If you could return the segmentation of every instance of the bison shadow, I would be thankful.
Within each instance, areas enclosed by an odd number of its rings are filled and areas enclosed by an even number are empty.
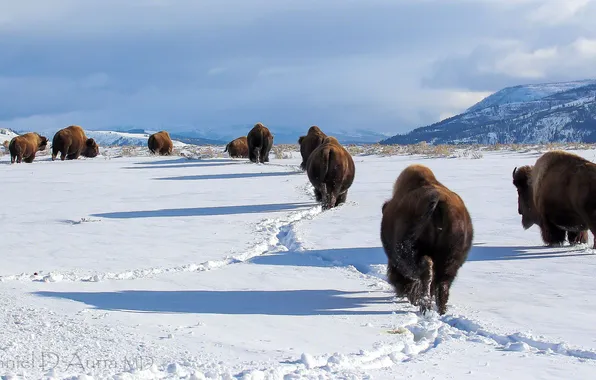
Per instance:
[[[151,161],[137,162],[133,163],[136,165],[163,165],[167,166],[171,164],[190,163],[231,163],[240,161],[242,160],[224,159],[198,159],[176,158],[170,159],[164,159]]]
[[[517,260],[540,259],[546,259],[566,257],[573,257],[591,255],[593,253],[586,252],[585,248],[565,246],[557,248],[551,248],[544,246],[494,246],[474,245],[468,256],[467,261],[498,261]]]
[[[164,217],[206,216],[229,215],[255,213],[278,212],[292,210],[305,209],[316,206],[316,203],[281,203],[277,204],[245,205],[193,208],[161,209],[138,211],[127,211],[91,214],[94,217],[118,219],[147,218]]]
[[[368,292],[342,291],[330,289],[318,290],[285,290],[265,291],[261,290],[233,291],[202,290],[182,291],[165,291],[131,290],[111,292],[62,292],[40,291],[32,293],[42,297],[66,299],[79,302],[103,310],[151,313],[185,313],[208,314],[300,316],[315,315],[376,315],[391,314],[391,296],[374,297],[370,296],[356,296],[360,294],[371,294]],[[387,303],[387,310],[357,310],[365,307]]]
[[[383,247],[368,247],[364,248],[349,248],[293,251],[257,256],[248,261],[259,265],[273,265],[307,267],[346,267],[351,266],[363,274],[371,274],[384,279],[387,261]],[[566,249],[570,247],[563,247],[551,253],[547,247],[516,247],[484,246],[474,245],[468,256],[467,262],[537,259],[544,259],[593,255],[589,253],[575,253],[569,250],[561,251],[560,249]]]
[[[385,266],[387,262],[386,255],[381,247],[363,247],[361,248],[345,248],[316,250],[294,251],[257,256],[249,260],[249,262],[260,265],[276,265],[287,266],[310,267],[326,267],[341,266],[343,267],[352,266],[361,273],[367,274],[371,274],[374,266]],[[383,267],[382,272],[386,270]]]
[[[302,172],[294,171],[288,171],[286,172],[266,172],[244,173],[215,174],[198,175],[178,176],[174,177],[152,178],[155,180],[202,180],[225,179],[233,179],[250,178],[269,177],[273,177],[295,175],[302,175]]]
[[[193,162],[191,163],[178,164],[164,165],[157,165],[137,166],[133,166],[123,167],[123,169],[160,169],[181,168],[197,168],[206,167],[225,166],[238,164],[240,163],[226,162],[203,162],[205,163],[197,162]]]

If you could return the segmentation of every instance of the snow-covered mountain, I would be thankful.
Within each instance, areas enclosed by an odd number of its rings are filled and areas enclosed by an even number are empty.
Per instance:
[[[415,129],[408,133],[394,136],[381,142],[383,144],[409,144],[423,141],[434,144],[473,143],[487,144],[502,143],[588,142],[596,142],[596,79],[568,82],[524,85],[505,88],[489,96],[460,114],[431,125]]]
[[[88,137],[95,139],[100,146],[147,146],[148,137],[155,131],[150,132],[140,131],[136,133],[109,131],[98,131],[86,130],[85,132]],[[175,147],[187,145],[186,144],[171,137]]]
[[[246,135],[253,125],[237,125],[224,128],[204,128],[200,130],[193,130],[181,131],[176,134],[179,136],[192,138],[211,139],[228,142],[238,137]],[[378,133],[373,131],[363,130],[348,131],[328,129],[323,125],[319,126],[324,132],[337,138],[342,144],[352,144],[375,143],[390,136],[390,135]],[[270,129],[274,136],[274,144],[296,144],[299,137],[307,132],[311,125],[306,125],[300,128],[283,126],[273,126],[265,124]]]
[[[9,141],[16,136],[18,136],[18,133],[15,132],[10,129],[4,128],[0,128],[0,145],[2,145],[5,141]]]

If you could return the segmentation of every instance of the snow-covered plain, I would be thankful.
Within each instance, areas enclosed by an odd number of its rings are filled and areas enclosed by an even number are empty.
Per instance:
[[[589,246],[544,249],[536,226],[524,232],[517,211],[517,194],[510,180],[513,167],[534,162],[538,153],[485,152],[483,158],[427,158],[419,156],[356,156],[356,178],[344,206],[324,212],[315,204],[307,176],[298,170],[299,156],[258,165],[242,160],[99,156],[93,159],[51,162],[46,155],[32,164],[9,165],[7,156],[1,157],[2,201],[0,224],[3,261],[0,272],[0,375],[32,377],[145,379],[164,378],[322,379],[327,378],[374,379],[593,379],[596,372],[596,280],[596,258]],[[421,317],[411,305],[394,298],[384,278],[386,259],[379,240],[381,208],[401,170],[413,162],[427,164],[442,182],[463,196],[473,218],[475,230],[474,247],[453,286],[447,315]],[[577,152],[593,161],[596,151]]]

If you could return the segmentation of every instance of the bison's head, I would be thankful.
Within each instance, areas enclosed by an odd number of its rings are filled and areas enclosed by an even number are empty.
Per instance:
[[[302,143],[306,136],[300,136],[298,140],[298,144],[301,145],[302,145]]]
[[[524,229],[528,229],[539,222],[535,207],[533,200],[533,192],[530,179],[532,167],[530,166],[523,166],[519,168],[514,168],[513,173],[513,184],[516,188],[518,193],[518,212],[522,217],[522,225]]]
[[[43,136],[39,136],[38,150],[42,151],[46,149],[48,142],[48,141],[47,137]]]
[[[86,144],[85,148],[81,154],[85,157],[91,158],[96,157],[99,153],[99,149],[98,145],[93,138],[88,138],[90,139],[87,139],[85,144]]]

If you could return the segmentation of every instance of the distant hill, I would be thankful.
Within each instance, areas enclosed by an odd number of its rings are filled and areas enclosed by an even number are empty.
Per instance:
[[[10,129],[4,128],[0,128],[0,145],[2,145],[5,141],[9,141],[16,136],[20,135]]]
[[[506,143],[588,142],[596,142],[596,80],[582,80],[580,81],[524,85],[505,88],[489,96],[460,114],[433,124],[413,130],[407,133],[394,136],[380,142],[382,144],[411,144],[425,141],[430,144],[448,144],[471,143],[485,144]]]

